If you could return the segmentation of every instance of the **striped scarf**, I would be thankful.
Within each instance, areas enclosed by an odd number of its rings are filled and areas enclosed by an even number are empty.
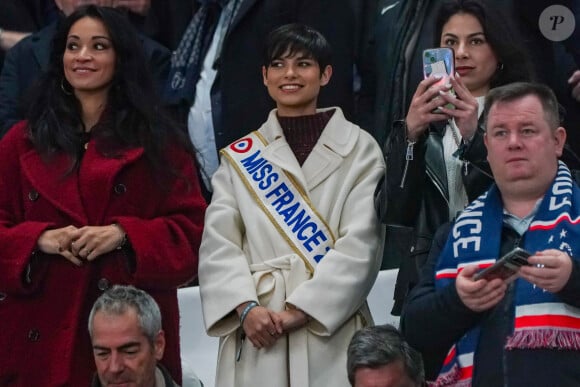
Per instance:
[[[503,217],[503,207],[498,187],[494,185],[489,190],[469,205],[457,219],[440,257],[436,270],[435,287],[439,289],[454,285],[455,278],[465,265],[477,264],[482,268],[492,265],[496,260],[499,252]],[[522,279],[517,279],[515,285],[515,317],[512,334],[507,340],[505,349],[535,349],[539,348],[580,350],[580,309],[562,303],[557,296],[541,289]],[[572,181],[570,170],[560,161],[556,177],[541,203],[537,213],[526,233],[524,248],[531,252],[541,251],[547,249],[559,249],[577,260],[580,255],[580,188]],[[474,367],[473,360],[479,337],[479,327],[475,327],[464,335],[450,350],[437,379],[432,385],[439,386],[470,386]]]

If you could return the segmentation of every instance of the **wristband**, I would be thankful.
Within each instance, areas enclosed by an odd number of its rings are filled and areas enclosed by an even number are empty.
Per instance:
[[[240,316],[240,325],[243,329],[243,324],[247,316],[251,309],[252,309],[255,307],[259,306],[257,302],[253,301],[250,301],[243,310]]]

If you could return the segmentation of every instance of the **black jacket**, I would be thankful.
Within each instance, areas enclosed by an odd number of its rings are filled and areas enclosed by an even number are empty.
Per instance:
[[[438,230],[428,259],[422,270],[419,284],[412,291],[403,310],[401,321],[401,329],[408,343],[421,352],[424,360],[427,380],[436,378],[448,350],[469,330],[478,324],[482,327],[474,359],[473,387],[522,386],[546,387],[563,386],[580,386],[580,351],[572,351],[541,349],[527,350],[522,349],[509,351],[504,350],[505,342],[512,329],[515,309],[514,302],[514,284],[510,285],[503,300],[492,309],[479,313],[468,309],[461,301],[453,284],[436,291],[435,286],[435,269],[439,256],[445,245],[451,226],[448,222]],[[568,284],[557,294],[563,302],[576,307],[580,307],[580,265],[575,260]],[[525,236],[521,237],[509,227],[503,226],[502,239],[498,256],[505,254],[516,246],[523,243]]]
[[[365,70],[361,88],[359,122],[362,127],[367,128],[380,144],[384,144],[394,120],[405,117],[413,94],[419,82],[423,79],[421,50],[433,47],[434,20],[440,1],[432,0],[378,0],[377,12],[373,30],[366,42],[366,51],[373,53],[363,58],[366,63],[362,66]]]
[[[449,221],[449,197],[447,183],[447,174],[444,160],[442,140],[445,128],[443,124],[432,125],[413,147],[413,160],[406,160],[407,150],[406,129],[402,121],[396,121],[387,141],[386,151],[386,162],[387,168],[384,180],[379,185],[375,199],[377,213],[383,223],[387,224],[387,234],[385,246],[387,258],[401,262],[395,290],[395,303],[392,313],[398,315],[407,294],[418,281],[419,270],[426,260],[435,232],[439,226]],[[463,173],[462,177],[469,201],[474,200],[488,188],[493,180],[486,158],[487,154],[483,141],[483,129],[479,127],[470,143],[461,145],[461,158],[467,162],[467,173]]]

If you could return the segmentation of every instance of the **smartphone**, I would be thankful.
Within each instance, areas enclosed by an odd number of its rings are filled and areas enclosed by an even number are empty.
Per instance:
[[[529,265],[527,259],[532,254],[522,248],[516,247],[494,263],[495,264],[482,270],[475,274],[474,279],[476,281],[482,278],[489,280],[500,278],[504,280],[512,276],[518,272],[519,268],[525,265]]]
[[[431,48],[423,51],[423,69],[424,79],[434,74],[441,74],[443,78],[434,85],[443,85],[449,82],[449,77],[455,73],[454,53],[453,49],[446,47],[441,47],[439,48]],[[444,106],[452,110],[455,106],[450,103]],[[438,107],[432,112],[437,113],[441,113]],[[455,96],[455,91],[450,88],[450,92]]]

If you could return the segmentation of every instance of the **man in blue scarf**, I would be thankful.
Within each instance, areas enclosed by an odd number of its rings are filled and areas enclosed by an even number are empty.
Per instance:
[[[402,329],[409,343],[423,353],[428,378],[437,380],[437,385],[462,386],[502,386],[506,385],[561,386],[580,385],[580,284],[580,191],[567,167],[559,161],[566,138],[566,130],[560,126],[557,101],[552,91],[543,85],[527,83],[515,83],[494,89],[487,96],[485,109],[487,113],[485,142],[488,152],[488,158],[496,183],[489,190],[468,206],[450,227],[439,230],[419,284],[411,294],[402,315]],[[532,254],[517,274],[507,278],[473,278],[477,272],[489,266],[516,246],[520,246]]]

